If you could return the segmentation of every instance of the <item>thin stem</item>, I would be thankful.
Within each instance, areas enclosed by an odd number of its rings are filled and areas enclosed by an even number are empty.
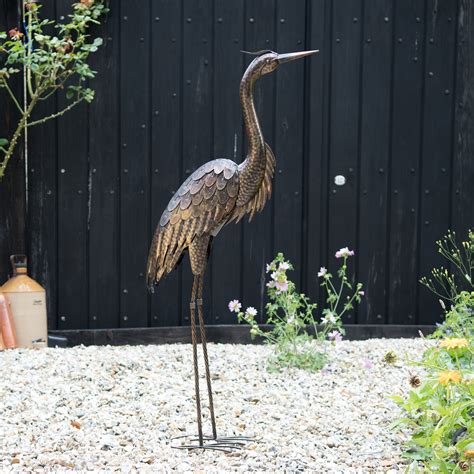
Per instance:
[[[28,107],[24,112],[5,153],[3,160],[0,165],[0,179],[4,176],[7,165],[12,155],[15,148],[17,142],[23,131],[27,125],[27,121],[37,101],[37,97],[34,96]]]
[[[2,78],[2,83],[3,81],[4,86],[7,90],[13,101],[15,105],[21,114],[25,113],[24,112],[24,111],[20,105],[13,92],[9,86],[8,83],[5,78]]]
[[[56,113],[38,120],[31,122],[27,124],[27,127],[35,126],[36,125],[41,124],[47,121],[58,117],[61,116],[84,100],[84,97],[81,97],[62,110]]]

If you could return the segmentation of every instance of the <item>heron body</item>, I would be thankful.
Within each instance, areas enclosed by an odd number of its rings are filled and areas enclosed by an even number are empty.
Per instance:
[[[318,51],[278,54],[271,51],[263,51],[258,53],[245,72],[240,85],[240,99],[248,145],[247,153],[243,162],[239,164],[227,159],[217,159],[204,164],[192,173],[184,182],[171,199],[164,211],[157,226],[150,248],[147,267],[147,284],[150,289],[178,265],[184,254],[188,251],[194,280],[192,290],[190,307],[197,410],[198,414],[198,430],[199,446],[186,446],[205,448],[201,424],[201,414],[196,343],[195,309],[197,304],[199,321],[205,364],[213,433],[212,437],[214,449],[226,449],[233,445],[230,438],[217,439],[202,307],[203,278],[212,240],[226,224],[240,221],[245,215],[249,215],[249,220],[264,208],[266,202],[271,196],[273,175],[275,168],[275,157],[269,145],[265,142],[255,109],[253,94],[255,82],[262,76],[272,72],[282,63],[312,54]]]

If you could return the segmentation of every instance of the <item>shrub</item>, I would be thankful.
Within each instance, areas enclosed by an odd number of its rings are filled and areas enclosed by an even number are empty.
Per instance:
[[[453,231],[437,243],[441,254],[446,257],[455,270],[452,274],[443,268],[432,270],[433,279],[422,279],[422,283],[442,298],[441,304],[445,310],[445,320],[432,336],[438,341],[436,345],[425,350],[420,363],[410,362],[419,367],[426,373],[423,381],[418,377],[419,383],[411,385],[415,387],[404,397],[391,397],[404,410],[404,417],[396,421],[394,425],[409,427],[413,434],[406,444],[405,456],[414,460],[410,468],[410,472],[419,472],[420,467],[431,472],[458,472],[471,471],[474,467],[474,369],[473,365],[474,353],[474,291],[461,290],[473,285],[471,279],[474,263],[474,233],[469,231],[468,240],[462,243],[462,251],[457,245]],[[451,306],[447,309],[444,299],[452,302]]]

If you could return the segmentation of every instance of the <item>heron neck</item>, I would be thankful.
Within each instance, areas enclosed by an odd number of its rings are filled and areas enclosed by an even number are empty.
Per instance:
[[[240,99],[243,113],[243,117],[248,143],[247,157],[244,163],[248,161],[255,161],[261,159],[265,160],[264,149],[264,140],[255,108],[253,95],[254,89],[254,85],[256,81],[252,69],[248,68],[241,81],[240,88]]]

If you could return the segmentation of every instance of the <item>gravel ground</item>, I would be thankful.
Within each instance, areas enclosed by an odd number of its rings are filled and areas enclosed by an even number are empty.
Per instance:
[[[422,340],[379,339],[365,341],[344,341],[331,348],[329,365],[320,374],[291,369],[280,373],[267,373],[265,362],[271,348],[263,346],[209,344],[218,430],[221,435],[242,434],[255,437],[260,442],[250,443],[244,450],[230,454],[213,451],[184,451],[171,448],[170,438],[185,433],[196,433],[191,345],[131,346],[5,351],[0,354],[1,379],[0,390],[0,470],[32,471],[83,470],[159,472],[175,470],[197,472],[238,471],[399,472],[403,466],[400,449],[401,437],[387,428],[400,412],[386,396],[407,390],[410,370],[403,362],[404,354],[420,354],[427,342]],[[400,358],[396,365],[388,366],[382,360],[387,350],[394,350]],[[202,378],[202,399],[206,401],[205,382]],[[206,403],[202,410],[208,422]]]

